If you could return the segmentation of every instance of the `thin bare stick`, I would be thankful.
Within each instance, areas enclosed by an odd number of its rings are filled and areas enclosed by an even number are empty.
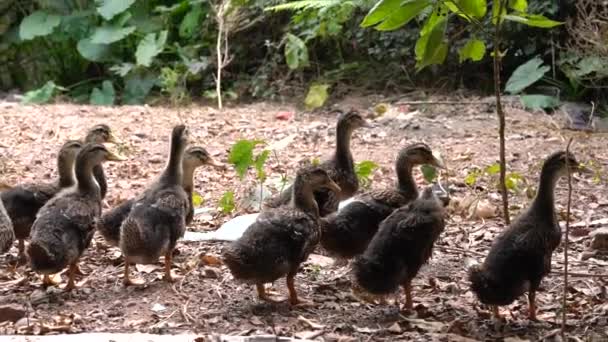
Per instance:
[[[568,191],[566,218],[565,240],[564,243],[564,280],[562,314],[562,324],[561,331],[562,339],[566,341],[566,331],[567,317],[566,313],[567,305],[568,272],[568,249],[570,221],[571,208],[572,186],[570,168],[569,161],[570,147],[573,139],[571,137],[567,143],[566,150],[566,167],[567,171]]]
[[[608,274],[600,274],[582,273],[578,273],[568,272],[568,277],[573,278],[608,278]],[[552,271],[551,274],[558,274],[562,275],[565,273],[557,271]]]
[[[469,105],[486,104],[490,103],[487,101],[399,101],[394,104],[399,105]]]

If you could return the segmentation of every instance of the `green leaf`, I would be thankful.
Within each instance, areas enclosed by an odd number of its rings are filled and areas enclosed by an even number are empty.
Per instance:
[[[286,62],[290,69],[294,70],[299,68],[309,66],[309,59],[308,50],[304,41],[298,37],[290,33],[287,33],[286,38],[285,50],[284,50]]]
[[[229,154],[228,161],[233,164],[238,175],[241,180],[243,179],[247,171],[254,163],[253,151],[256,146],[265,142],[262,140],[251,140],[243,139],[236,142],[232,147]]]
[[[194,208],[199,207],[204,203],[204,199],[203,198],[198,192],[194,191],[192,193],[192,204]]]
[[[115,99],[115,91],[111,81],[105,80],[107,81],[103,81],[101,90],[97,87],[92,90],[90,97],[90,104],[94,105],[105,106],[113,106]]]
[[[294,11],[298,10],[319,9],[325,9],[339,5],[344,2],[341,0],[294,0],[286,3],[268,7],[263,10],[266,11],[279,11],[290,10]],[[241,6],[245,4],[247,1],[241,1]]]
[[[376,3],[374,7],[370,10],[363,20],[360,25],[362,27],[368,27],[373,26],[383,21],[393,13],[398,10],[401,6],[402,0],[381,0]]]
[[[131,63],[122,63],[120,64],[112,66],[108,69],[117,75],[124,77],[132,70],[135,68],[135,65]]]
[[[122,13],[128,9],[136,0],[96,0],[97,11],[104,19],[108,21],[118,14]]]
[[[232,191],[228,191],[224,193],[219,202],[219,206],[221,209],[222,213],[227,214],[228,214],[232,213],[235,209],[236,208],[234,196],[234,192]]]
[[[474,169],[470,171],[469,172],[465,178],[464,181],[468,186],[474,186],[476,183],[478,178],[481,174],[481,173],[478,169]]]
[[[509,0],[508,6],[512,9],[519,12],[524,12],[524,14],[527,10],[528,5],[527,0]]]
[[[319,108],[323,106],[328,97],[328,90],[331,85],[325,84],[312,84],[309,88],[307,95],[304,102],[307,110],[313,110]]]
[[[45,85],[40,88],[26,92],[23,97],[21,103],[26,104],[41,104],[48,103],[52,98],[56,89],[65,89],[58,86],[52,81],[48,81]]]
[[[545,109],[558,107],[561,103],[557,97],[545,95],[523,95],[520,99],[525,108],[535,110]]]
[[[137,65],[146,66],[150,66],[152,62],[153,58],[163,51],[165,44],[167,39],[168,31],[164,30],[157,34],[153,33],[147,34],[139,43],[137,47],[136,53],[136,57]]]
[[[428,183],[432,183],[436,178],[437,176],[437,172],[436,168],[430,165],[425,164],[421,166],[421,170],[424,178]]]
[[[493,2],[492,17],[492,22],[495,26],[498,22],[502,23],[507,12],[506,0],[494,0]],[[500,8],[501,9],[500,13],[498,13]],[[502,2],[502,6],[500,6],[501,4]]]
[[[36,37],[49,35],[61,23],[61,17],[57,15],[44,12],[45,11],[36,11],[23,19],[19,27],[19,35],[22,41],[34,39]]]
[[[96,28],[92,35],[90,39],[91,43],[98,44],[110,44],[119,41],[123,39],[135,31],[135,26],[123,27],[116,25],[104,25]]]
[[[497,163],[487,166],[484,171],[489,175],[494,175],[499,173],[500,171],[500,164],[498,163]]]
[[[156,84],[158,80],[157,75],[150,72],[133,72],[128,74],[125,78],[125,89],[122,97],[123,99],[123,104],[139,104],[143,103],[154,85]]]
[[[355,172],[359,180],[366,179],[368,179],[371,175],[374,170],[378,168],[378,164],[372,161],[368,160],[365,160],[355,164]]]
[[[487,11],[487,5],[486,0],[452,0],[445,2],[445,5],[453,12],[468,20],[471,18],[475,18],[480,19],[484,17]]]
[[[434,64],[442,64],[447,55],[448,47],[444,40],[445,33],[447,22],[446,18],[441,13],[441,9],[437,9],[427,20],[421,31],[421,35],[416,44],[415,50],[417,62],[415,68],[419,71],[425,67]]]
[[[416,0],[409,2],[405,3],[400,7],[398,8],[387,17],[378,25],[375,28],[380,31],[391,31],[399,28],[406,24],[421,13],[425,8],[429,7],[431,3],[430,0]]]
[[[525,63],[519,66],[513,73],[507,82],[505,89],[506,92],[513,94],[517,94],[543,77],[546,72],[550,70],[550,66],[542,66],[543,62],[539,57],[534,57]]]
[[[90,39],[86,38],[79,41],[77,45],[77,49],[81,56],[89,61],[98,62],[111,61],[112,57],[110,46],[106,44],[96,44],[92,43]]]
[[[508,190],[512,190],[513,191],[518,190],[520,184],[524,179],[524,178],[521,174],[514,172],[512,173],[508,173],[505,177],[505,186],[506,186]]]
[[[254,166],[256,170],[258,180],[262,181],[261,182],[265,181],[266,177],[265,170],[264,172],[264,167],[265,163],[269,156],[270,152],[269,150],[263,150],[260,154],[256,156],[254,163]]]
[[[319,158],[313,158],[311,161],[311,165],[314,166],[319,166],[321,162]]]
[[[564,22],[560,22],[551,20],[541,15],[538,15],[521,13],[518,15],[504,15],[504,19],[524,24],[528,26],[544,28],[550,28],[564,24]]]
[[[486,49],[485,43],[483,41],[473,38],[466,43],[459,51],[459,58],[460,64],[468,59],[474,61],[480,61],[484,57]]]
[[[196,32],[200,30],[201,19],[204,13],[202,7],[200,4],[193,6],[191,10],[185,15],[179,27],[179,36],[182,38],[190,38],[194,37]]]

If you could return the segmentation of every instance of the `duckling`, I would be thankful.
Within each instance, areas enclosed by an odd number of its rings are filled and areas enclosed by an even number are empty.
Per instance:
[[[359,112],[353,110],[339,115],[336,131],[336,147],[335,152],[331,159],[324,161],[319,166],[328,172],[333,181],[340,186],[342,190],[337,193],[324,189],[320,189],[315,192],[315,200],[318,204],[321,217],[325,216],[337,210],[340,201],[351,197],[359,190],[359,182],[354,167],[354,162],[352,154],[350,150],[350,143],[353,131],[359,128],[371,126],[362,116]],[[289,203],[292,195],[292,185],[283,190],[280,194],[270,198],[264,204],[266,208],[275,208]]]
[[[348,259],[363,253],[365,249],[377,231],[381,222],[386,218],[396,209],[405,205],[418,197],[418,190],[412,174],[413,167],[422,164],[429,164],[441,168],[446,168],[441,158],[435,155],[428,145],[421,143],[416,143],[401,149],[396,160],[395,168],[398,180],[396,188],[369,191],[354,198],[352,202],[347,205],[338,212],[321,219],[321,246],[332,255],[344,259]]]
[[[111,143],[117,144],[121,142],[113,133],[111,129],[108,125],[104,124],[98,124],[90,129],[87,133],[84,140],[85,143],[92,143],[96,144]],[[104,167],[100,164],[93,169],[93,173],[97,182],[98,182],[101,192],[102,199],[106,198],[107,190],[107,182],[103,168]]]
[[[82,145],[80,141],[72,140],[68,140],[61,148],[58,154],[57,163],[59,177],[54,183],[43,183],[21,184],[0,193],[0,197],[4,205],[6,211],[12,221],[15,237],[18,241],[19,254],[18,259],[18,264],[22,264],[26,262],[25,253],[25,246],[24,242],[29,236],[32,225],[40,208],[62,189],[67,188],[75,184],[74,173],[73,167],[75,158]]]
[[[353,269],[357,288],[361,288],[371,294],[384,296],[393,292],[401,285],[404,289],[406,300],[405,307],[410,310],[414,307],[411,292],[411,281],[417,274],[422,265],[428,261],[432,254],[433,245],[445,227],[443,202],[434,194],[432,187],[427,187],[418,199],[396,210],[383,221],[364,253],[355,260]]]
[[[556,214],[554,202],[554,191],[557,181],[568,172],[581,171],[586,171],[577,161],[573,154],[566,155],[566,151],[560,151],[552,154],[545,160],[541,171],[538,190],[530,205],[511,223],[509,227],[496,237],[488,254],[482,265],[474,265],[469,269],[468,276],[471,283],[471,289],[482,303],[491,306],[495,318],[499,317],[498,305],[508,305],[524,293],[528,291],[529,319],[536,320],[535,294],[544,276],[550,272],[552,254],[559,244],[561,239],[561,231]],[[566,159],[568,159],[569,168],[566,167]]]
[[[192,201],[194,175],[194,171],[199,167],[203,165],[210,165],[216,167],[221,167],[222,165],[214,160],[204,148],[195,146],[187,149],[184,156],[183,163],[183,177],[182,186],[186,192],[189,200],[189,209],[186,218],[186,226],[192,222],[194,214],[194,209]],[[129,214],[136,199],[132,198],[123,202],[116,207],[102,215],[98,225],[98,230],[105,239],[107,243],[113,246],[118,246],[120,235],[120,228],[122,223]]]
[[[178,239],[185,233],[186,225],[185,221],[189,208],[189,198],[182,186],[183,182],[183,174],[182,165],[184,152],[187,142],[187,134],[185,125],[178,125],[172,130],[169,160],[160,178],[147,188],[136,200],[120,229],[119,245],[125,258],[125,265],[123,282],[125,286],[144,284],[139,280],[131,280],[129,272],[129,264],[134,263],[147,264],[156,262],[162,253],[165,257],[165,280],[170,282],[174,280],[171,270],[172,262],[172,254]]]
[[[99,186],[94,178],[93,171],[94,166],[106,161],[120,161],[124,159],[109,151],[103,144],[86,144],[77,155],[75,169],[77,185],[62,191],[51,199],[41,208],[33,225],[30,237],[31,241],[27,249],[30,260],[30,264],[33,270],[44,275],[43,280],[43,285],[52,285],[49,275],[57,273],[69,265],[69,279],[66,287],[68,291],[75,288],[75,275],[78,269],[78,261],[83,252],[89,245],[94,234],[96,222],[101,212],[101,195]]]
[[[264,211],[258,216],[254,224],[250,226],[241,237],[225,249],[222,254],[224,261],[236,279],[255,284],[260,300],[274,301],[265,293],[264,283],[272,282],[281,277],[286,275],[290,303],[294,305],[306,303],[298,298],[294,285],[294,278],[301,263],[305,261],[318,243],[320,233],[318,224],[319,214],[319,209],[314,197],[314,192],[322,188],[326,188],[339,193],[341,188],[331,178],[328,172],[319,167],[308,167],[298,171],[293,186],[293,195],[290,205]]]
[[[9,250],[12,245],[15,238],[14,233],[13,226],[9,216],[5,209],[2,201],[0,201],[0,254],[4,254]]]

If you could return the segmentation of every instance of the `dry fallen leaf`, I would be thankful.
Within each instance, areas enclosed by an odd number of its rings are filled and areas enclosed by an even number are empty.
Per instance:
[[[200,259],[200,260],[203,265],[216,266],[220,266],[223,264],[221,260],[221,259],[214,255],[205,254],[201,254]]]

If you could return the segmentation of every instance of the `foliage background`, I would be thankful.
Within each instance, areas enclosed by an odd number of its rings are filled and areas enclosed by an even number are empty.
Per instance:
[[[17,89],[24,91],[38,88],[50,81],[55,82],[45,90],[52,92],[60,91],[74,101],[102,104],[151,102],[161,94],[176,102],[214,96],[215,44],[218,35],[214,10],[217,0],[145,1],[123,0],[4,0],[0,6],[0,86],[2,90]],[[414,49],[423,18],[418,18],[396,31],[378,31],[360,27],[360,23],[375,2],[367,0],[340,1],[330,0],[312,0],[301,2],[291,10],[275,11],[267,8],[285,3],[275,0],[231,0],[235,9],[228,15],[234,24],[229,35],[230,60],[223,75],[223,93],[233,99],[274,99],[281,96],[305,95],[305,89],[312,83],[330,84],[333,97],[353,89],[384,91],[403,91],[417,87],[450,88],[467,87],[486,92],[492,91],[492,65],[489,53],[480,64],[459,61],[457,52],[470,37],[455,17],[447,32],[450,50],[445,64],[416,72]],[[549,31],[506,22],[504,28],[505,46],[509,47],[503,62],[504,80],[520,65],[538,55],[552,70],[538,85],[546,92],[559,92],[563,99],[596,100],[605,96],[606,51],[578,47],[574,42],[580,25],[589,9],[599,5],[592,1],[558,0],[530,1],[528,11],[569,23]],[[477,37],[485,41],[488,49],[492,49],[490,32],[476,32]]]

